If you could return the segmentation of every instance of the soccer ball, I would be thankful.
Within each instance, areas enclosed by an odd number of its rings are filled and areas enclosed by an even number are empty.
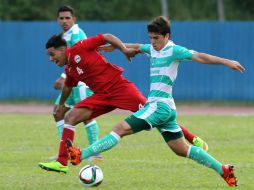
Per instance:
[[[82,168],[81,169],[79,173],[79,177],[80,183],[84,186],[88,187],[97,186],[101,184],[103,180],[103,173],[101,169],[101,168],[96,165],[87,165]]]

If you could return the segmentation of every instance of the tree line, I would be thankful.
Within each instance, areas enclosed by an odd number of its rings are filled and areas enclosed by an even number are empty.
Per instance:
[[[7,21],[13,20],[26,21],[42,21],[55,20],[57,15],[56,14],[57,8],[62,4],[71,5],[76,11],[76,16],[78,20],[97,21],[129,20],[133,21],[138,20],[149,20],[154,17],[162,14],[161,0],[0,0],[0,20]],[[169,14],[170,20],[183,21],[204,21],[211,20],[215,21],[218,20],[217,5],[217,0],[167,0],[167,6],[166,8]],[[247,20],[254,20],[254,0],[223,0],[224,4],[225,18],[227,20],[236,20],[240,21]]]

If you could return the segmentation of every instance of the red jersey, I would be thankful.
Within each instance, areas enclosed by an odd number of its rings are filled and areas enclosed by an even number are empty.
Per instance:
[[[66,66],[65,71],[67,77],[65,81],[65,85],[75,87],[79,81],[84,82],[92,90],[96,93],[102,93],[107,92],[107,89],[109,89],[115,81],[119,80],[123,71],[122,68],[108,62],[104,56],[97,51],[97,47],[105,44],[106,42],[102,34],[80,41],[70,48],[67,49],[66,54],[68,58],[68,62]]]

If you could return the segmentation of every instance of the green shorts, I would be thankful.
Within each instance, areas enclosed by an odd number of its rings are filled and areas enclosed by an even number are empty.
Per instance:
[[[78,86],[73,88],[71,93],[70,95],[65,102],[66,107],[71,107],[69,108],[75,107],[73,106],[82,100],[85,99],[93,94],[92,90],[91,90],[85,85],[78,85]],[[61,96],[61,94],[59,94],[59,95],[55,102],[55,105],[59,105],[60,100]]]
[[[134,133],[136,133],[143,130],[148,130],[152,128],[156,128],[162,135],[165,141],[167,142],[171,140],[179,138],[183,136],[181,129],[177,123],[176,120],[177,113],[176,110],[170,108],[169,105],[163,102],[154,102],[150,103],[148,102],[140,110],[134,113],[125,120],[131,127]]]

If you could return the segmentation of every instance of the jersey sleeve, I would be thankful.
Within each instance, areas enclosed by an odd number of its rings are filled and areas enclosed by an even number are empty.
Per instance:
[[[106,42],[104,36],[102,34],[98,34],[98,35],[91,37],[90,37],[86,39],[81,41],[80,44],[81,42],[81,47],[88,50],[93,50],[100,46],[105,44]]]
[[[150,54],[150,50],[151,44],[142,44],[140,47],[140,51],[141,53],[145,53]]]
[[[75,80],[70,76],[66,74],[65,85],[71,87],[75,87],[76,85],[77,87],[78,81]]]
[[[80,31],[79,33],[73,33],[71,39],[71,43],[70,41],[71,45],[72,46],[78,42],[82,40],[87,39],[87,37],[85,33]]]
[[[75,44],[81,40],[83,40],[81,39],[79,34],[72,34],[72,36],[71,36],[71,42],[70,42],[71,44],[70,45],[71,48]],[[83,38],[83,39],[85,39]]]
[[[174,45],[174,51],[175,59],[180,61],[185,60],[191,60],[193,55],[195,51],[187,49],[187,48],[180,46],[176,45],[175,47]]]

